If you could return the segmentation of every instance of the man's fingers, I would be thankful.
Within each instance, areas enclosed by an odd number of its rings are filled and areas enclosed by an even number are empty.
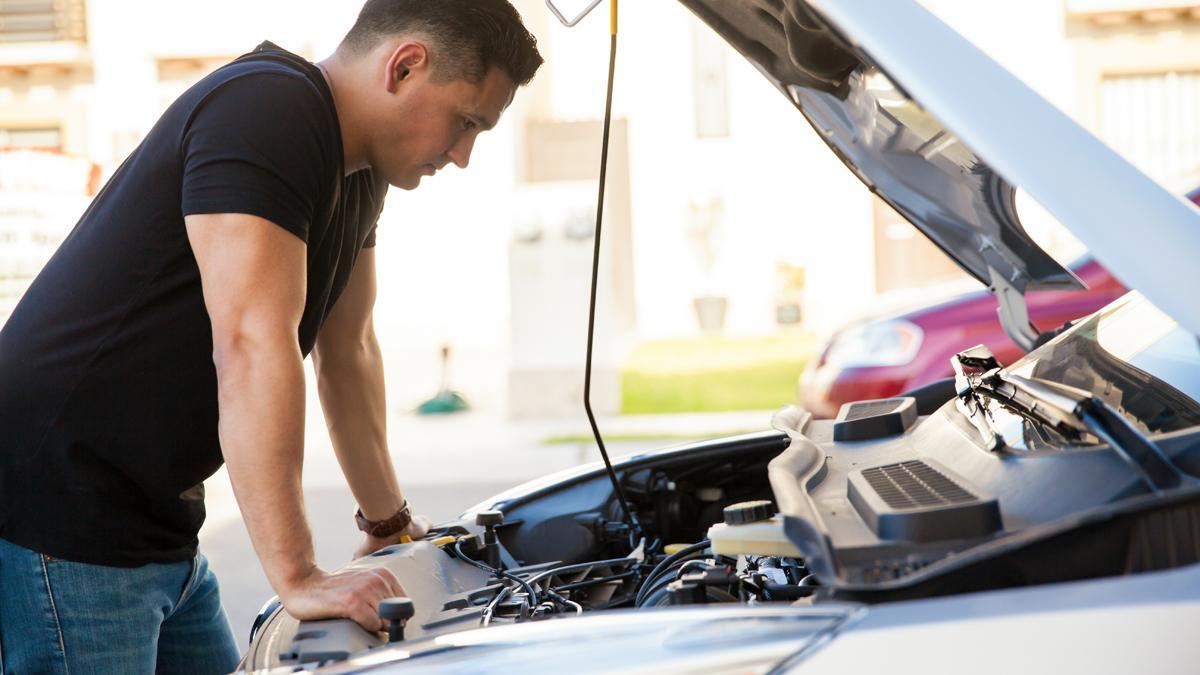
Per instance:
[[[388,598],[405,596],[403,588],[393,573],[385,568],[374,568],[360,573],[352,586],[359,595],[355,604],[359,610],[349,616],[366,629],[376,631],[383,630],[387,625],[378,615],[378,609],[381,601]]]
[[[369,573],[354,580],[350,587],[350,592],[352,596],[347,604],[347,616],[369,631],[378,631],[383,629],[383,621],[379,616],[378,607],[384,596],[381,592],[380,581],[375,575]]]
[[[403,587],[400,583],[398,579],[390,569],[384,568],[376,568],[372,571],[378,574],[385,584],[388,595],[385,597],[407,597]]]
[[[424,538],[428,533],[432,526],[432,522],[425,516],[418,515],[414,517],[410,527],[410,535],[414,540]]]
[[[378,615],[378,609],[382,599],[405,596],[403,587],[390,569],[380,567],[372,569],[348,571],[325,577],[305,592],[291,599],[285,604],[292,615],[301,620],[340,617],[344,617],[354,621],[367,630],[373,632],[383,630],[386,624]]]
[[[377,632],[384,629],[384,625],[383,621],[378,615],[377,610],[368,603],[362,603],[358,606],[362,608],[349,617],[366,630],[370,632]]]
[[[367,582],[371,590],[379,594],[381,598],[394,597],[399,586],[395,576],[387,568],[376,568],[362,571],[368,578]]]

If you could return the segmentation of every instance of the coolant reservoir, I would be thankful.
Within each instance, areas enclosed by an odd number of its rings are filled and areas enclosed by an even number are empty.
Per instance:
[[[746,555],[755,555],[779,557],[802,557],[802,553],[789,541],[784,532],[782,517],[775,515],[770,501],[762,500],[735,504],[724,508],[724,522],[713,525],[708,532],[712,550],[715,554],[731,556]]]

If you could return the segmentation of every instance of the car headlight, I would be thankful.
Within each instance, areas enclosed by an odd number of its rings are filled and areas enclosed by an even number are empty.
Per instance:
[[[907,320],[890,320],[869,323],[850,328],[836,335],[825,353],[823,364],[839,368],[906,365],[915,358],[922,344],[924,335],[922,329]]]

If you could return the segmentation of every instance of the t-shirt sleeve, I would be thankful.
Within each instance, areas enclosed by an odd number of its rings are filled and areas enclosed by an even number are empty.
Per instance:
[[[322,109],[326,104],[314,87],[303,77],[269,73],[243,75],[220,85],[197,107],[182,139],[183,165],[182,214],[243,213],[270,220],[306,242],[332,159],[325,145],[329,137],[328,112]]]

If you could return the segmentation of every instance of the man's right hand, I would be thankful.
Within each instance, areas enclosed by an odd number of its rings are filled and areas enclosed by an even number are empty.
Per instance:
[[[347,618],[353,620],[365,629],[372,632],[384,630],[386,626],[378,614],[378,606],[382,600],[393,597],[406,597],[405,591],[393,573],[384,567],[367,570],[353,570],[331,573],[314,567],[310,574],[280,591],[281,602],[290,615],[299,620],[311,620],[337,618]]]

